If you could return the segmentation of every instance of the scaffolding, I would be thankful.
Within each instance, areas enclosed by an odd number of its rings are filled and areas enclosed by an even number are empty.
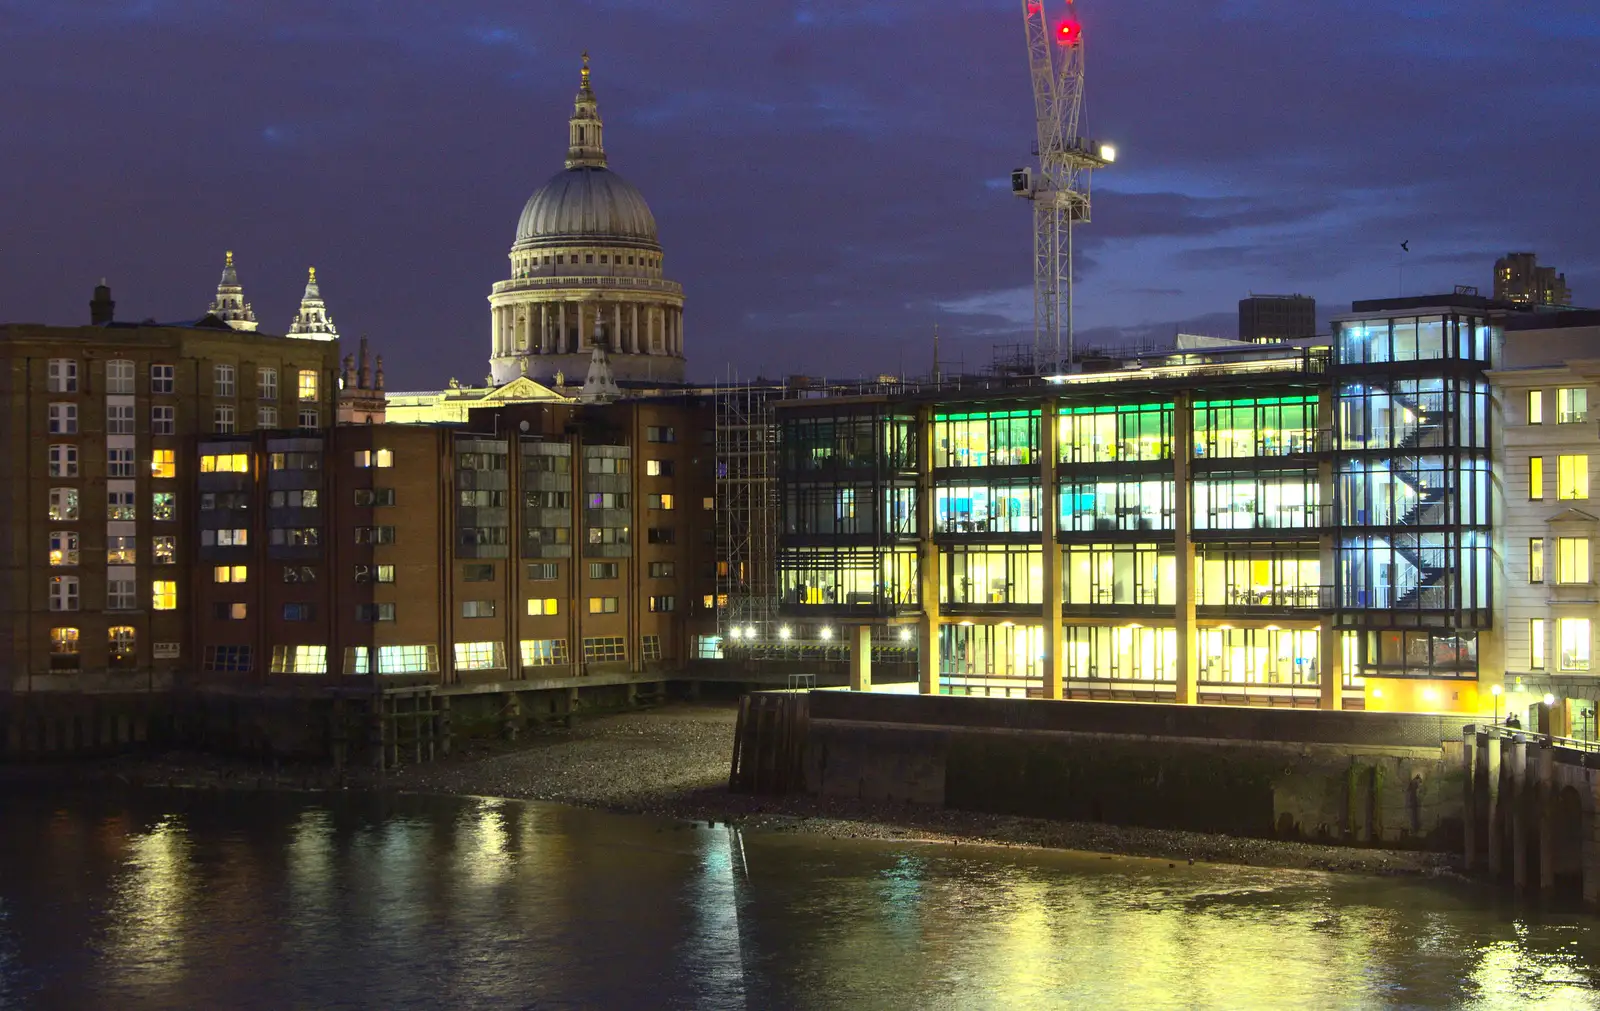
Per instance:
[[[777,385],[749,383],[718,386],[716,393],[715,472],[715,539],[720,551],[716,564],[716,631],[724,645],[737,640],[748,629],[770,630],[776,613],[776,577],[778,434],[773,417],[773,403],[784,395],[784,389]]]

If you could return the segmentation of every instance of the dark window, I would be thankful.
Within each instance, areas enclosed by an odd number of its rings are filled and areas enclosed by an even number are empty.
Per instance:
[[[491,564],[468,564],[463,566],[463,577],[465,582],[481,582],[492,581],[495,577],[495,567]]]

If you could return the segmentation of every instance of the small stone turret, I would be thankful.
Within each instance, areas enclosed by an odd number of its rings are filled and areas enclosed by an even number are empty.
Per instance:
[[[377,359],[375,379],[366,335],[361,335],[358,355],[345,355],[342,362],[343,389],[339,392],[338,409],[338,421],[344,424],[382,424],[386,417],[386,399],[381,355]]]

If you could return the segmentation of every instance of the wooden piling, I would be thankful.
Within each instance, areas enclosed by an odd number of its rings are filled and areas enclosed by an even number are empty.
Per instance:
[[[1527,885],[1527,869],[1528,857],[1527,848],[1528,820],[1527,743],[1525,735],[1517,734],[1512,742],[1509,810],[1512,832],[1512,872],[1514,888],[1525,891]]]
[[[1464,865],[1469,872],[1476,868],[1478,857],[1476,830],[1476,813],[1475,809],[1476,795],[1474,783],[1476,733],[1474,726],[1468,725],[1463,732],[1462,760]]]
[[[1554,750],[1552,742],[1547,738],[1540,742],[1538,757],[1538,801],[1539,811],[1540,891],[1546,895],[1553,893],[1555,886],[1555,845],[1556,801],[1554,787]]]

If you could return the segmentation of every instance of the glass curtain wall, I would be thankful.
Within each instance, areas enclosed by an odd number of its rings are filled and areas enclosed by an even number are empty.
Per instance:
[[[936,489],[934,514],[935,532],[943,534],[1038,533],[1042,528],[1040,487],[1038,481],[993,481],[986,483],[963,482],[958,484],[942,484]]]
[[[1060,529],[1065,532],[1126,531],[1165,531],[1174,529],[1174,481],[1170,478],[1152,476],[1122,480],[1110,479],[1104,480],[1063,478],[1060,491]]]
[[[1193,480],[1193,530],[1299,529],[1321,527],[1320,488],[1316,471],[1310,469],[1269,473],[1208,473]]]
[[[1058,423],[1058,461],[1064,463],[1096,463],[1118,461],[1157,461],[1171,458],[1173,435],[1173,403],[1062,408]]]
[[[1200,682],[1218,684],[1315,685],[1319,682],[1318,661],[1319,632],[1315,630],[1264,628],[1204,628],[1197,631],[1196,650]]]
[[[918,605],[917,552],[914,546],[883,549],[860,547],[785,548],[780,555],[780,579],[783,604],[804,605],[886,608]]]
[[[1282,609],[1317,609],[1320,605],[1321,565],[1317,545],[1272,544],[1228,545],[1207,544],[1197,547],[1196,572],[1197,605],[1204,607],[1245,607]]]
[[[1175,682],[1177,649],[1176,631],[1170,628],[1154,628],[1130,624],[1121,626],[1070,626],[1063,628],[1064,676],[1067,681],[1108,681]]]
[[[1062,547],[1063,601],[1068,607],[1129,605],[1174,606],[1176,597],[1176,577],[1174,548],[1170,545],[1135,544],[1076,544]]]
[[[942,626],[939,633],[939,689],[942,694],[1014,697],[1038,696],[1043,694],[1044,629],[1040,627],[999,624],[962,623]]]
[[[1041,409],[937,414],[933,418],[933,468],[969,468],[1030,465],[1038,462]]]
[[[1042,548],[1037,545],[952,545],[940,551],[940,596],[942,604],[958,606],[1009,605],[1039,605],[1043,603]]]
[[[1279,397],[1197,402],[1193,407],[1195,457],[1203,459],[1226,458],[1279,457],[1317,451],[1316,434],[1319,422],[1319,405],[1315,396]]]

